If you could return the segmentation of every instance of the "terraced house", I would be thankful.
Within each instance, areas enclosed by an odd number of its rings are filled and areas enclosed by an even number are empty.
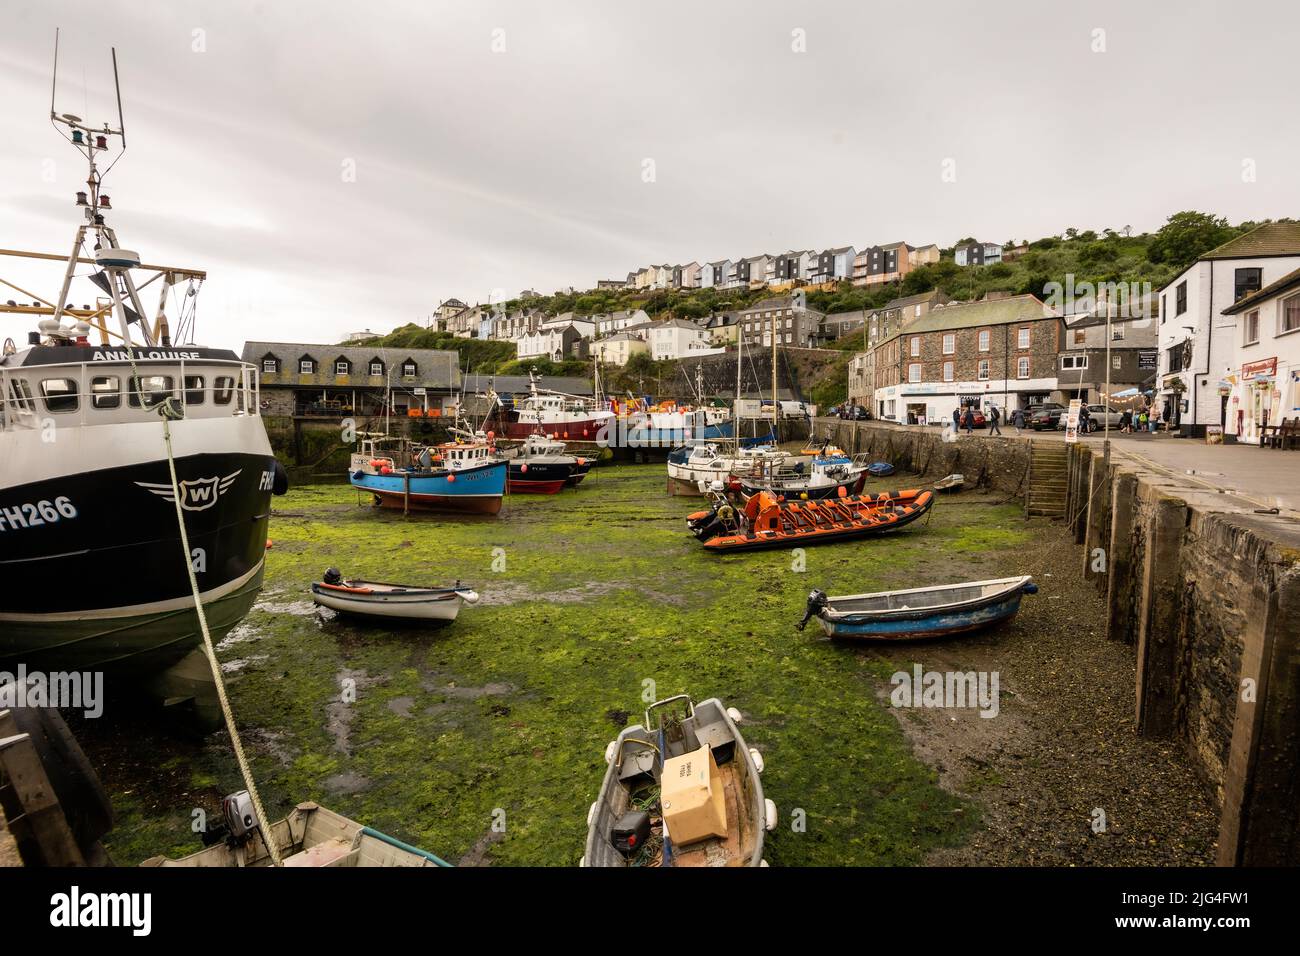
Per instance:
[[[823,313],[811,309],[798,307],[791,295],[763,299],[740,312],[739,334],[747,347],[771,347],[773,329],[776,333],[777,344],[798,347],[809,347],[818,345],[822,338]]]
[[[938,307],[906,324],[875,346],[873,360],[876,383],[873,412],[879,417],[905,422],[941,422],[948,419],[956,407],[969,404],[981,409],[996,405],[1005,412],[1047,400],[1057,391],[1057,363],[1063,340],[1063,319],[1032,294]]]
[[[457,352],[440,350],[377,348],[373,346],[352,347],[324,344],[251,341],[244,343],[242,360],[257,367],[260,374],[260,395],[263,414],[317,418],[370,417],[388,413],[404,417],[411,409],[436,413],[453,406],[461,383]]]

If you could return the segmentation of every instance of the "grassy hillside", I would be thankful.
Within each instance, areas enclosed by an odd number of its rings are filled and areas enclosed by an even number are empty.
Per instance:
[[[1071,274],[1075,283],[1147,282],[1156,289],[1205,252],[1260,224],[1252,221],[1233,226],[1220,217],[1194,211],[1174,213],[1157,232],[1132,235],[1128,227],[1098,231],[1067,228],[1061,235],[1044,237],[1029,243],[1030,249],[1015,260],[987,266],[957,266],[951,249],[941,250],[941,261],[914,270],[901,281],[862,289],[847,283],[806,293],[809,307],[827,313],[880,308],[893,299],[937,289],[959,300],[977,299],[989,292],[1030,293],[1044,297],[1047,283],[1064,283]],[[772,294],[766,289],[698,289],[690,290],[599,290],[515,299],[506,303],[507,311],[527,306],[555,314],[571,311],[581,316],[640,307],[653,318],[699,319],[716,312],[743,309]],[[515,344],[454,337],[410,324],[372,341],[376,346],[457,350],[462,367],[478,373],[521,374],[533,367],[546,376],[591,374],[591,363],[574,360],[556,363],[545,360],[516,361]],[[675,362],[651,362],[643,355],[627,368],[613,372],[606,384],[615,392],[661,389],[667,395],[688,393]],[[854,350],[861,345],[861,335],[850,335],[828,348],[841,354],[827,356],[824,369],[803,384],[807,399],[825,407],[845,399],[847,365]]]

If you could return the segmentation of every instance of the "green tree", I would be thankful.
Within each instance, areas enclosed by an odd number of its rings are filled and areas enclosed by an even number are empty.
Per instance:
[[[1170,216],[1165,225],[1158,230],[1148,249],[1148,257],[1152,262],[1164,263],[1179,269],[1185,268],[1206,252],[1233,238],[1237,233],[1224,218],[1195,211],[1183,211]]]

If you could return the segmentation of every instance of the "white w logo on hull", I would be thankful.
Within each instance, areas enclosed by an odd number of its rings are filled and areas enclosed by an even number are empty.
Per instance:
[[[229,488],[242,471],[242,469],[224,477],[214,477],[179,481],[182,509],[188,511],[201,511],[212,507]],[[134,482],[139,486],[169,502],[175,502],[171,483]]]

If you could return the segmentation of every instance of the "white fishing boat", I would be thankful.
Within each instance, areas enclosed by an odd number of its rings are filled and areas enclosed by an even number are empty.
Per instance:
[[[684,694],[656,702],[646,710],[643,724],[625,728],[605,751],[607,770],[597,798],[589,809],[586,848],[580,865],[594,867],[718,867],[763,866],[764,836],[777,825],[777,806],[764,796],[760,777],[765,765],[760,751],[748,747],[737,727],[742,715],[713,697],[696,705]]]
[[[316,604],[341,613],[369,617],[435,622],[449,622],[455,620],[463,606],[476,604],[480,598],[476,592],[458,583],[450,587],[432,588],[359,580],[344,580],[337,569],[329,568],[322,581],[311,584],[313,600]]]
[[[718,442],[706,442],[678,449],[670,453],[667,464],[668,481],[667,492],[672,495],[702,496],[718,481],[728,484],[735,473],[747,474],[757,472],[768,466],[778,466],[792,458],[789,453],[769,445],[743,446]]]

